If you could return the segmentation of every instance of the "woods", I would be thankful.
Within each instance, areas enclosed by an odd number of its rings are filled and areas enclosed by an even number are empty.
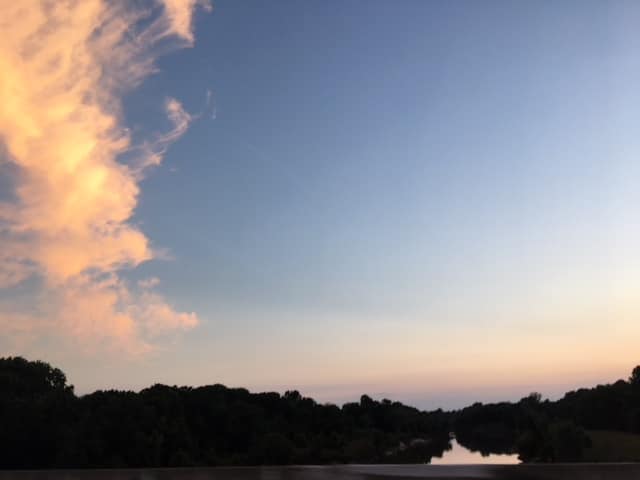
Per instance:
[[[449,437],[449,415],[441,411],[426,412],[389,400],[375,401],[364,395],[358,403],[348,403],[342,406],[320,404],[294,390],[281,395],[275,392],[251,393],[245,389],[214,385],[195,388],[155,385],[137,393],[126,391],[100,391],[77,397],[62,372],[42,362],[30,362],[18,357],[0,360],[0,467],[5,468],[190,466],[197,465],[318,464],[354,462],[375,463],[423,462],[446,447]]]
[[[62,371],[43,362],[8,356],[0,360],[0,469],[37,468],[141,467],[361,463],[424,463],[450,449],[450,433],[454,432],[459,443],[471,450],[485,453],[518,453],[521,460],[527,462],[581,461],[588,459],[607,460],[608,438],[628,438],[627,460],[638,454],[634,434],[640,433],[640,367],[636,367],[628,380],[570,392],[558,401],[543,400],[539,394],[533,394],[513,403],[475,404],[458,411],[424,411],[386,399],[377,401],[364,394],[359,401],[342,405],[320,404],[296,391],[252,393],[242,388],[228,388],[220,384],[198,387],[181,387],[156,384],[139,392],[111,390],[77,396]]]

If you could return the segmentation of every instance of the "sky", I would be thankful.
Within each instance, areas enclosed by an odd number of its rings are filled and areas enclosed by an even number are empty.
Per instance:
[[[31,2],[0,1],[0,291],[0,354],[45,360],[63,369],[79,394],[103,388],[139,389],[157,382],[182,385],[223,384],[263,391],[296,389],[321,401],[342,403],[366,394],[400,400],[424,408],[456,408],[473,402],[520,398],[533,390],[554,398],[569,389],[625,378],[640,361],[640,161],[640,5],[636,2],[379,1],[279,2],[178,0]]]

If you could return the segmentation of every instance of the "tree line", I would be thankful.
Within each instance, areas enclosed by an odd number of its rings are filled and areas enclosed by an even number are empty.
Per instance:
[[[485,405],[477,403],[452,414],[452,421],[458,442],[469,449],[486,453],[517,453],[522,461],[552,462],[556,461],[576,462],[583,461],[585,452],[592,444],[588,431],[613,431],[640,434],[640,365],[632,371],[628,380],[619,380],[614,383],[568,392],[558,401],[542,400],[540,394],[534,393],[514,403],[506,402]]]
[[[150,467],[362,463],[425,463],[451,449],[451,431],[462,446],[483,453],[517,453],[523,461],[580,461],[589,443],[588,430],[613,430],[640,433],[640,367],[635,368],[629,380],[568,393],[559,401],[542,400],[540,394],[533,394],[515,403],[475,404],[458,411],[424,411],[386,399],[377,401],[364,394],[359,401],[341,405],[321,404],[295,391],[252,393],[242,388],[229,388],[219,384],[199,387],[180,387],[157,384],[140,391],[102,390],[78,397],[61,370],[41,361],[29,361],[20,357],[0,358],[0,469]]]
[[[286,464],[375,463],[424,462],[445,449],[449,442],[449,415],[443,411],[426,412],[389,400],[375,401],[364,394],[358,402],[342,405],[320,404],[296,391],[289,391],[282,395],[274,392],[252,393],[245,389],[213,385],[194,388],[154,385],[139,392],[111,390],[76,396],[62,371],[43,362],[14,357],[0,359],[0,468],[37,468],[142,467]]]

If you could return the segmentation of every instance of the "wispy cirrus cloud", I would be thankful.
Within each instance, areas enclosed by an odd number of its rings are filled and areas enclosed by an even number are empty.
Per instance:
[[[175,311],[154,288],[157,281],[131,286],[121,277],[123,272],[155,257],[149,238],[131,220],[138,200],[140,178],[148,167],[159,164],[167,147],[186,131],[192,119],[176,99],[167,99],[165,107],[174,129],[148,141],[143,148],[133,146],[122,119],[121,97],[154,71],[154,61],[159,54],[193,44],[192,18],[197,5],[208,8],[208,3],[195,0],[161,0],[137,2],[112,2],[104,0],[35,0],[27,2],[0,0],[0,143],[0,165],[12,165],[11,192],[0,202],[0,288],[8,288],[33,277],[39,279],[33,302],[39,302],[36,312],[0,311],[0,326],[14,325],[10,331],[34,334],[29,324],[45,329],[47,324],[84,344],[94,341],[131,352],[149,351],[156,336],[198,325],[196,314]],[[126,163],[119,161],[120,155],[136,152],[134,160]]]

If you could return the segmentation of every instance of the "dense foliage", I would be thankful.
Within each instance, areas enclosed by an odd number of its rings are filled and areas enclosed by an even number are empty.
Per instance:
[[[253,393],[244,389],[213,385],[196,388],[156,385],[136,393],[129,391],[100,391],[77,397],[63,372],[43,362],[32,362],[19,357],[0,358],[0,468],[105,467],[133,467],[162,466],[361,463],[423,463],[450,448],[450,431],[454,431],[458,442],[471,450],[483,453],[517,453],[523,461],[581,461],[591,442],[589,432],[601,430],[604,439],[609,431],[640,433],[640,367],[636,367],[628,380],[570,392],[557,401],[542,400],[540,394],[532,394],[515,403],[475,404],[456,412],[426,412],[389,400],[376,401],[363,394],[359,402],[342,405],[320,404],[296,391]]]
[[[640,366],[634,369],[628,381],[620,380],[612,384],[596,386],[566,393],[560,400],[553,402],[548,400],[542,401],[540,394],[532,394],[516,403],[476,404],[454,413],[454,429],[458,443],[472,450],[487,453],[518,453],[522,461],[568,462],[584,460],[584,455],[592,443],[587,431],[614,431],[640,434]]]
[[[441,411],[427,413],[389,400],[379,402],[363,395],[359,403],[348,403],[341,407],[331,404],[321,405],[293,390],[281,395],[277,393],[251,393],[244,389],[215,385],[196,388],[155,385],[138,393],[126,391],[100,391],[79,397],[75,396],[63,373],[42,362],[30,362],[21,358],[4,358],[0,363],[0,468],[92,467],[287,464],[321,464],[343,462],[426,462],[435,453],[440,454],[449,444],[449,416]]]

